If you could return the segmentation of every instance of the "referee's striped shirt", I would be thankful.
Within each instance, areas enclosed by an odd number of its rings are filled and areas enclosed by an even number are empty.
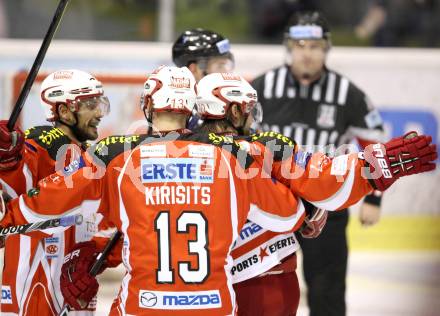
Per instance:
[[[271,70],[256,78],[252,83],[258,94],[258,98],[263,108],[263,129],[276,131],[292,138],[299,144],[309,151],[323,151],[333,155],[335,148],[350,142],[353,138],[357,138],[362,145],[383,140],[383,129],[381,117],[364,93],[345,77],[331,70],[326,69],[320,79],[307,86],[302,85],[293,77],[288,66],[284,66]]]

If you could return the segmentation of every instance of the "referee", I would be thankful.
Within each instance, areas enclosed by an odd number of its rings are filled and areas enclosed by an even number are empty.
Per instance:
[[[319,12],[302,12],[293,16],[285,32],[286,64],[265,73],[254,80],[252,84],[257,91],[263,109],[264,117],[263,129],[277,131],[292,138],[307,151],[323,151],[329,154],[342,154],[347,153],[340,146],[356,139],[362,147],[382,140],[383,136],[382,120],[378,112],[374,108],[366,95],[345,77],[325,66],[326,57],[331,47],[329,25]],[[348,209],[338,212],[330,212],[326,226],[321,235],[314,239],[305,239],[298,235],[303,253],[303,262],[304,276],[308,289],[307,298],[311,316],[342,316],[346,314],[345,293],[345,283],[348,254],[346,231],[348,220]],[[363,225],[372,225],[378,222],[380,215],[380,196],[372,195],[366,198],[360,212],[360,220]]]

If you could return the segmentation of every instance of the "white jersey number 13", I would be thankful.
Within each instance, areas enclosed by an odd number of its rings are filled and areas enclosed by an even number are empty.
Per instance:
[[[189,226],[196,226],[196,240],[188,240],[188,253],[192,255],[196,255],[198,259],[198,269],[191,269],[190,262],[178,261],[178,273],[180,278],[186,283],[203,283],[209,274],[210,268],[208,245],[208,224],[206,219],[201,212],[194,211],[185,211],[177,218],[177,234],[185,234],[189,233]],[[171,266],[171,256],[170,219],[170,211],[161,211],[157,216],[155,220],[155,229],[158,239],[158,268],[156,272],[157,283],[174,283],[174,270]]]

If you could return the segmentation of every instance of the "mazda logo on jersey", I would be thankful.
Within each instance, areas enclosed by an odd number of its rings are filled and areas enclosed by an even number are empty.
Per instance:
[[[222,306],[220,294],[218,290],[174,292],[166,291],[161,291],[139,290],[139,307],[144,308],[168,310],[183,310],[206,309],[219,308]]]
[[[193,183],[213,183],[214,165],[213,159],[203,158],[156,158],[152,159],[141,159],[141,178],[143,183],[181,182],[180,183],[186,182]]]
[[[156,305],[157,303],[157,295],[151,292],[141,292],[139,293],[140,297],[140,304],[144,306],[145,307],[152,307]]]

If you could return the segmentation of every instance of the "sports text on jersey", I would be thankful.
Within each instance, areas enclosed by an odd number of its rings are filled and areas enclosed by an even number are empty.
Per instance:
[[[190,183],[213,183],[214,163],[213,159],[193,158],[157,158],[153,159],[141,159],[141,178],[143,183],[160,183],[167,182]]]
[[[240,272],[251,267],[255,264],[259,262],[260,260],[263,261],[264,257],[268,256],[274,253],[279,250],[283,249],[296,243],[294,236],[289,236],[286,238],[280,239],[268,245],[263,249],[259,249],[260,254],[254,254],[250,257],[246,256],[243,260],[236,260],[239,262],[234,262],[234,265],[231,270],[232,275],[238,272]]]
[[[201,309],[209,309],[222,307],[220,294],[218,290],[190,292],[173,292],[159,291],[139,290],[139,307],[153,309],[176,310]]]

